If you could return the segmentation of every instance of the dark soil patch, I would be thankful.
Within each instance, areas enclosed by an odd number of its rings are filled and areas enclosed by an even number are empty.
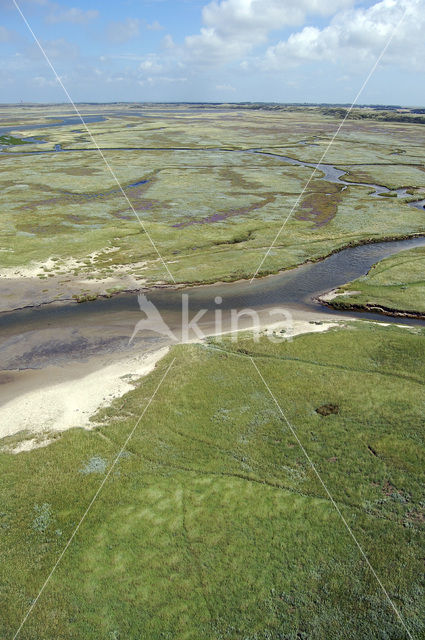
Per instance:
[[[315,412],[323,416],[327,416],[333,414],[337,414],[339,413],[339,409],[338,405],[332,404],[326,404],[316,408]]]

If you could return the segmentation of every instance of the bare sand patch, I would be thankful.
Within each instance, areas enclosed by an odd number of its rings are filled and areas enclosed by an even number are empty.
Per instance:
[[[3,443],[3,450],[18,453],[49,444],[63,431],[72,428],[89,428],[97,424],[90,419],[102,407],[107,406],[133,388],[139,379],[153,370],[156,364],[168,351],[169,346],[155,346],[148,352],[124,355],[107,356],[89,358],[85,361],[69,362],[65,366],[49,365],[37,370],[28,369],[20,372],[11,371],[7,373],[8,379],[19,373],[19,381],[11,384],[13,393],[0,408],[0,437],[21,436],[20,440]],[[260,334],[274,340],[283,340],[307,333],[320,333],[339,326],[345,326],[342,317],[331,318],[322,313],[310,313],[295,309],[283,320],[272,323],[265,309],[261,315]],[[205,336],[233,335],[253,333],[249,317],[246,326],[242,326],[238,332],[230,332],[228,327],[217,333],[212,322],[203,327]],[[195,338],[189,342],[203,342]]]
[[[60,381],[41,388],[28,391],[3,405],[0,409],[0,439],[21,432],[28,432],[36,434],[44,433],[48,439],[48,433],[63,431],[74,427],[89,428],[94,424],[89,420],[101,407],[106,406],[132,389],[139,378],[151,372],[157,363],[168,351],[168,347],[164,347],[152,353],[134,355],[71,380]],[[23,444],[19,450],[27,450],[32,447],[28,444]]]
[[[324,302],[328,302],[339,296],[346,296],[355,295],[361,293],[360,291],[339,291],[338,289],[334,289],[330,291],[320,295],[321,296],[317,296],[317,300]]]
[[[345,326],[338,322],[316,320],[318,321],[310,320],[294,320],[291,324],[284,322],[278,322],[265,328],[264,333],[267,335],[279,334],[283,338],[289,339],[293,337],[307,333],[319,333],[327,331],[332,328]]]
[[[146,261],[135,262],[130,265],[126,264],[115,264],[111,274],[104,269],[96,262],[102,255],[114,253],[120,249],[116,247],[107,247],[101,250],[93,252],[83,259],[51,257],[41,262],[34,261],[24,265],[0,268],[0,281],[2,289],[2,297],[0,301],[0,312],[13,310],[31,306],[37,306],[53,302],[78,300],[93,296],[107,296],[120,291],[135,290],[145,285],[146,280],[140,272],[144,271],[147,265]]]

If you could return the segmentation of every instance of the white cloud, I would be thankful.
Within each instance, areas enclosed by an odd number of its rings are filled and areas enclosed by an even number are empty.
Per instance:
[[[152,73],[158,72],[163,69],[163,65],[158,61],[158,57],[154,54],[149,54],[140,64],[140,69],[145,72]]]
[[[210,64],[221,63],[242,57],[256,46],[266,43],[270,32],[289,26],[299,25],[303,23],[308,15],[332,15],[336,10],[344,9],[352,5],[354,0],[214,0],[203,8],[203,25],[200,34],[187,36],[185,40],[186,54],[200,63]]]
[[[116,74],[106,77],[106,82],[109,83],[122,82],[127,80],[127,78],[125,76],[117,74]]]
[[[85,11],[79,8],[73,7],[66,10],[58,10],[56,9],[46,17],[46,22],[53,24],[64,22],[83,25],[95,19],[99,16],[99,11],[95,10],[89,10]]]
[[[53,80],[51,77],[47,78],[44,76],[34,76],[32,79],[32,83],[38,87],[41,88],[57,86],[57,82],[55,78]]]
[[[288,39],[268,48],[260,65],[263,69],[277,70],[311,61],[347,62],[359,65],[363,63],[371,64],[378,56],[391,36],[395,27],[400,21],[406,8],[407,12],[395,34],[383,61],[408,67],[425,68],[425,42],[423,36],[425,28],[425,14],[423,0],[383,0],[367,8],[360,8],[339,13],[326,28],[306,27],[300,31],[291,35]]]
[[[186,30],[182,39],[180,22],[161,32],[161,25],[153,17],[133,19],[123,10],[116,21],[102,27],[104,39],[82,28],[81,50],[60,36],[66,36],[70,24],[83,25],[95,18],[94,4],[71,0],[67,5],[56,0],[21,0],[33,4],[32,11],[58,29],[52,41],[42,43],[58,72],[66,74],[70,92],[77,99],[140,99],[194,99],[302,101],[306,100],[347,102],[351,97],[355,69],[364,77],[383,47],[404,7],[408,6],[409,13],[381,63],[390,69],[376,76],[367,91],[367,101],[423,104],[423,84],[418,71],[425,68],[425,21],[424,0],[196,0],[197,6],[204,4],[201,29]],[[24,97],[56,100],[61,91],[56,84],[50,84],[44,59],[27,35],[8,31],[4,21],[0,30],[0,42],[13,42],[13,52],[0,59],[0,73],[5,96],[17,99]],[[89,37],[97,38],[93,47],[85,47]],[[112,46],[128,42],[128,46]],[[0,0],[1,7],[7,0]]]
[[[188,78],[184,77],[174,76],[159,76],[158,79],[160,82],[169,83],[183,83],[187,82]]]
[[[155,31],[159,31],[164,29],[164,28],[156,19],[155,21],[149,24],[148,22],[146,25],[146,29],[148,30]]]
[[[161,76],[151,77],[151,76],[144,79],[140,79],[137,83],[141,86],[145,86],[147,85],[149,86],[165,84],[173,84],[186,83],[189,79],[185,77],[173,76]]]
[[[165,49],[173,49],[175,46],[174,40],[170,34],[166,34],[162,40],[162,47]]]
[[[301,24],[308,14],[330,15],[343,8],[346,8],[354,3],[350,0],[220,0],[215,0],[203,8],[203,20],[207,28],[214,28],[223,33],[233,33],[243,31],[257,32],[261,30],[268,31],[281,28],[284,26]]]
[[[233,86],[229,84],[222,84],[220,85],[216,85],[216,87],[215,88],[220,91],[229,92],[235,92],[236,90],[237,89]]]
[[[112,22],[108,25],[108,29],[107,31],[109,40],[116,44],[124,43],[138,36],[140,32],[140,21],[136,18],[128,18],[125,20]]]

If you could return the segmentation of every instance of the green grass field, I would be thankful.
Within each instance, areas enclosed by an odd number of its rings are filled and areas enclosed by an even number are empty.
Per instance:
[[[209,640],[358,639],[403,640],[406,634],[248,358],[252,355],[414,638],[425,638],[424,579],[424,404],[424,330],[353,323],[345,327],[272,345],[265,337],[257,344],[247,335],[234,344],[228,340],[176,347],[138,387],[98,415],[99,424],[93,431],[71,430],[59,436],[50,446],[17,455],[1,453],[2,485],[0,492],[1,639],[10,640],[173,357],[176,361],[20,634],[21,640],[178,639]]]
[[[425,247],[420,247],[401,252],[374,265],[368,274],[339,288],[337,292],[346,293],[333,299],[331,303],[335,308],[346,309],[353,306],[366,308],[372,306],[379,306],[398,311],[407,311],[425,314]]]

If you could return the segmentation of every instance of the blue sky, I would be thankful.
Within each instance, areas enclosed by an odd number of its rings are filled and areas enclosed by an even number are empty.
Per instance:
[[[90,1],[16,0],[74,101],[212,101],[351,102],[401,18],[405,14],[382,61],[360,98],[360,102],[425,106],[425,0],[382,0],[378,2],[349,0],[159,0]],[[11,0],[0,0],[0,73],[1,101],[63,102],[65,97]]]

